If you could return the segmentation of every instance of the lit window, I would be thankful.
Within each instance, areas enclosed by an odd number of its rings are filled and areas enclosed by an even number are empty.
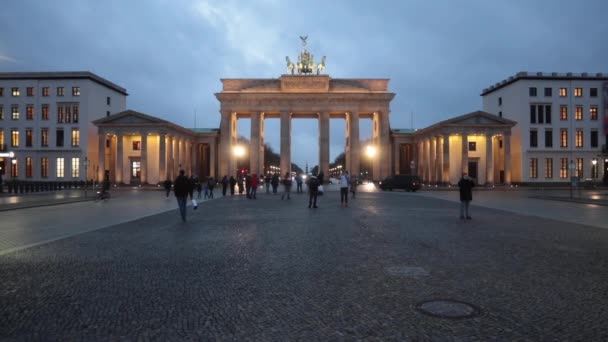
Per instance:
[[[72,119],[73,123],[78,123],[79,121],[79,108],[76,104],[72,109]]]
[[[583,89],[581,88],[575,88],[574,92],[574,96],[577,97],[582,97],[583,95]]]
[[[11,147],[19,147],[19,130],[15,128],[11,130]]]
[[[49,120],[49,108],[48,104],[43,104],[41,107],[41,119],[44,120]]]
[[[575,120],[579,121],[582,120],[583,120],[583,107],[581,106],[576,106],[575,111]]]
[[[42,95],[43,97],[47,97],[50,96],[50,88],[48,87],[43,87],[42,90]]]
[[[32,87],[27,87],[26,90],[26,95],[29,97],[34,96],[34,88]]]
[[[31,157],[26,157],[25,162],[26,160],[26,177],[29,178],[33,177],[33,161]]]
[[[545,161],[545,178],[549,178],[549,179],[553,178],[553,159],[551,158],[546,158]]]
[[[563,179],[568,177],[568,159],[566,158],[561,158],[560,161],[560,178],[562,178]]]
[[[57,123],[63,123],[64,119],[64,107],[62,106],[58,106],[57,109]]]
[[[80,158],[72,158],[72,164],[71,173],[71,177],[76,178],[80,177],[79,176],[80,160]]]
[[[47,178],[48,176],[48,172],[49,162],[47,157],[42,157],[41,160],[41,177],[43,178]]]
[[[17,105],[13,105],[11,108],[11,116],[12,120],[19,120],[20,115],[18,106]]]
[[[64,130],[62,129],[57,129],[56,132],[56,146],[59,147],[63,147],[64,145]]]
[[[27,105],[26,108],[26,120],[34,120],[34,106],[32,105]]]
[[[57,87],[56,92],[57,90],[57,96],[64,96],[64,87]]]
[[[530,161],[530,178],[537,178],[538,176],[538,159],[536,158],[531,158]]]
[[[41,146],[44,147],[48,147],[49,145],[49,133],[48,128],[41,128]]]
[[[80,96],[80,88],[78,87],[72,87],[72,96]]]
[[[132,146],[133,151],[140,151],[141,149],[141,141],[133,141]]]
[[[568,107],[563,105],[561,106],[560,107],[560,120],[564,121],[567,120],[568,120]]]
[[[582,178],[583,176],[583,165],[584,159],[582,158],[577,158],[576,161],[576,170],[575,168],[576,173],[576,177]]]
[[[56,177],[59,178],[63,178],[64,176],[64,158],[60,157],[56,159]]]
[[[590,97],[597,97],[598,95],[598,89],[596,88],[590,88]]]
[[[583,131],[581,130],[577,130],[576,132],[575,147],[583,147]]]
[[[29,128],[25,130],[26,136],[26,147],[32,147],[33,145],[33,129]]]
[[[18,87],[13,87],[12,90],[12,95],[13,97],[17,97],[20,96],[20,92]]]
[[[68,104],[66,107],[65,105],[65,123],[70,123],[71,121],[71,108]]]
[[[72,129],[71,142],[71,146],[74,147],[78,147],[79,145],[80,136],[79,134],[79,130],[78,128],[74,128]]]
[[[568,133],[567,129],[561,129],[560,132],[560,147],[568,147]]]
[[[590,116],[590,120],[598,120],[598,108],[596,107],[590,107],[589,112]]]
[[[19,159],[15,158],[12,160],[11,169],[11,176],[15,178],[19,176],[18,172],[19,168],[18,164],[18,160]]]
[[[568,95],[568,93],[567,88],[560,88],[559,91],[559,96],[562,97],[567,97]]]
[[[4,132],[2,128],[0,128],[0,148],[1,150],[5,150],[6,149],[4,145],[5,144],[4,139]]]

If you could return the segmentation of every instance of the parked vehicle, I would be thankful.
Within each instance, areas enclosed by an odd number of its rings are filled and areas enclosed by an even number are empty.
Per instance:
[[[414,175],[393,175],[395,176],[390,176],[381,181],[379,185],[382,190],[387,190],[391,191],[394,189],[401,189],[414,192],[421,188],[421,182],[419,177]]]

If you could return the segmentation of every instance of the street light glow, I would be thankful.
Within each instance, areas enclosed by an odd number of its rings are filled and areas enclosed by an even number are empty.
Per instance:
[[[236,157],[240,157],[244,156],[245,152],[245,150],[243,146],[238,145],[234,147],[234,153]]]
[[[370,158],[375,156],[377,151],[375,147],[371,145],[368,145],[366,148],[366,153],[369,158],[370,156]]]

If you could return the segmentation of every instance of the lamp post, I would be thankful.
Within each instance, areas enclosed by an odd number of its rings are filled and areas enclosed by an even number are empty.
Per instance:
[[[88,172],[89,161],[87,157],[85,156],[83,163],[85,176],[84,192],[85,198],[87,197],[88,179]]]
[[[594,158],[591,162],[592,164],[592,187],[595,187],[595,180],[597,172],[597,159]]]

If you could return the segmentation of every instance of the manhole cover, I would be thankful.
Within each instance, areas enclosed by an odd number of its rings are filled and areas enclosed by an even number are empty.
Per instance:
[[[452,300],[431,300],[419,304],[415,307],[423,313],[431,316],[443,318],[470,318],[479,315],[480,310],[471,304]]]
[[[428,274],[430,273],[421,267],[395,266],[392,266],[394,267],[389,267],[385,268],[385,273],[392,276],[407,277],[416,278],[430,275]]]

